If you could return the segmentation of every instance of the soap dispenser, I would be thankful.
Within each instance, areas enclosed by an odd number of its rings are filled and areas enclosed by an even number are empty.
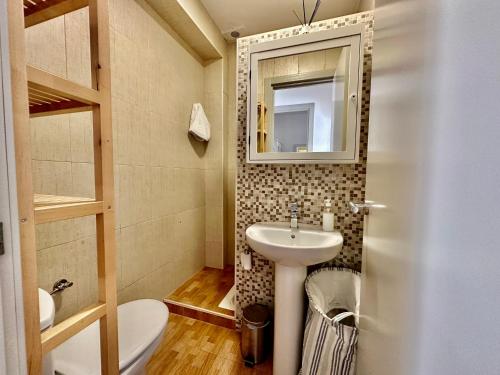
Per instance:
[[[331,199],[325,199],[323,216],[322,221],[323,227],[323,231],[327,232],[331,232],[334,231],[334,215],[331,211]]]

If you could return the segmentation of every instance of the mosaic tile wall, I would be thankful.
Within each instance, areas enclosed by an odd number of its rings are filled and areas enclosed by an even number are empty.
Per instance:
[[[249,249],[245,241],[245,229],[255,222],[276,221],[286,221],[290,220],[288,204],[295,201],[299,202],[299,222],[311,224],[321,224],[321,215],[324,198],[328,197],[332,199],[333,211],[336,215],[335,229],[340,230],[344,237],[344,247],[340,253],[329,265],[344,266],[360,271],[361,265],[363,218],[359,215],[351,214],[347,206],[349,201],[364,201],[368,130],[373,24],[373,12],[364,12],[314,23],[311,32],[332,29],[361,23],[365,24],[365,35],[361,117],[360,160],[359,164],[341,165],[310,165],[246,164],[246,145],[248,66],[248,45],[299,35],[300,27],[294,27],[238,39],[237,50],[237,101],[238,123],[236,208],[236,316],[239,323],[242,308],[253,303],[262,303],[272,306],[274,298],[274,264]],[[239,260],[239,254],[248,249],[253,252],[253,268],[249,271],[242,270]]]

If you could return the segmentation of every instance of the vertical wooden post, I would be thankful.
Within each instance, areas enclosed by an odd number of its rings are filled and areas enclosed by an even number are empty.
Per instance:
[[[8,0],[7,7],[9,42],[9,63],[11,71],[11,84],[18,198],[18,206],[20,221],[26,344],[29,374],[38,375],[42,373],[42,354],[49,351],[100,318],[101,362],[101,373],[109,375],[119,375],[117,317],[116,260],[114,217],[114,190],[111,109],[110,42],[107,0],[89,0],[89,18],[91,49],[92,85],[99,93],[33,68],[26,69],[24,32],[25,20],[23,9],[27,9],[32,24],[47,20],[85,6],[85,0],[51,1],[24,3],[20,0]],[[28,77],[31,84],[62,96],[78,100],[82,96],[84,104],[89,97],[93,116],[95,179],[96,201],[78,203],[62,203],[47,207],[37,207],[37,217],[34,210],[31,163],[31,137],[29,117]],[[99,305],[91,307],[40,334],[35,233],[35,218],[48,221],[91,215],[96,213]],[[43,115],[52,115],[54,108],[45,108]],[[40,116],[42,111],[32,111]],[[54,202],[59,202],[58,197],[53,197]]]
[[[102,200],[104,209],[102,214],[96,216],[99,300],[106,303],[106,314],[100,321],[101,357],[101,368],[102,374],[119,374],[117,317],[116,262],[114,204],[113,149],[111,113],[111,86],[109,18],[107,0],[89,0],[89,11],[92,78],[92,88],[99,90],[101,95],[101,104],[93,109],[94,154],[95,186],[96,200]]]
[[[42,370],[42,358],[38,294],[36,250],[34,218],[31,162],[31,139],[29,117],[26,65],[24,42],[24,24],[23,3],[19,0],[8,0],[7,4],[9,56],[10,71],[11,75],[10,82],[13,118],[11,126],[13,127],[15,146],[16,172],[16,182],[17,186],[20,240],[20,244],[22,256],[23,290],[26,350],[28,370],[30,374],[40,374]]]

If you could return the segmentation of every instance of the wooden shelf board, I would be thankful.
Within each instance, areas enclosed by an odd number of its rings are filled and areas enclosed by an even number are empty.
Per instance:
[[[36,207],[51,206],[56,205],[76,203],[89,202],[95,202],[95,200],[91,198],[85,197],[60,196],[58,195],[35,194],[34,195],[34,206]]]
[[[88,0],[23,0],[25,27],[29,27],[37,24],[46,21],[82,8],[88,6]]]
[[[46,354],[61,344],[68,339],[84,329],[91,324],[106,315],[106,304],[101,303],[101,304],[92,305],[79,313],[48,329],[42,333],[42,353]]]
[[[88,200],[78,201],[78,199],[85,199],[87,198],[59,197],[57,198],[68,198],[68,201],[62,203],[55,200],[50,201],[43,205],[35,203],[35,223],[39,224],[74,218],[99,214],[103,213],[103,201]]]
[[[33,67],[27,65],[28,85],[29,107],[31,117],[35,117],[91,110],[92,106],[100,103],[100,92]]]

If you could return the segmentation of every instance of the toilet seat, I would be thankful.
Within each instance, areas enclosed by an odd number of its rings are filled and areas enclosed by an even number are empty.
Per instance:
[[[165,304],[156,300],[143,299],[124,304],[118,307],[119,356],[119,366],[120,370],[127,368],[132,363],[160,336],[167,322],[168,316],[168,310]]]
[[[156,345],[165,328],[168,318],[168,309],[163,303],[156,300],[143,299],[126,303],[118,307],[119,366],[120,373],[124,372],[138,360],[141,356],[154,342]],[[57,348],[53,350],[53,358],[54,368],[62,374],[81,375],[100,375],[100,354],[99,321],[92,324]]]

